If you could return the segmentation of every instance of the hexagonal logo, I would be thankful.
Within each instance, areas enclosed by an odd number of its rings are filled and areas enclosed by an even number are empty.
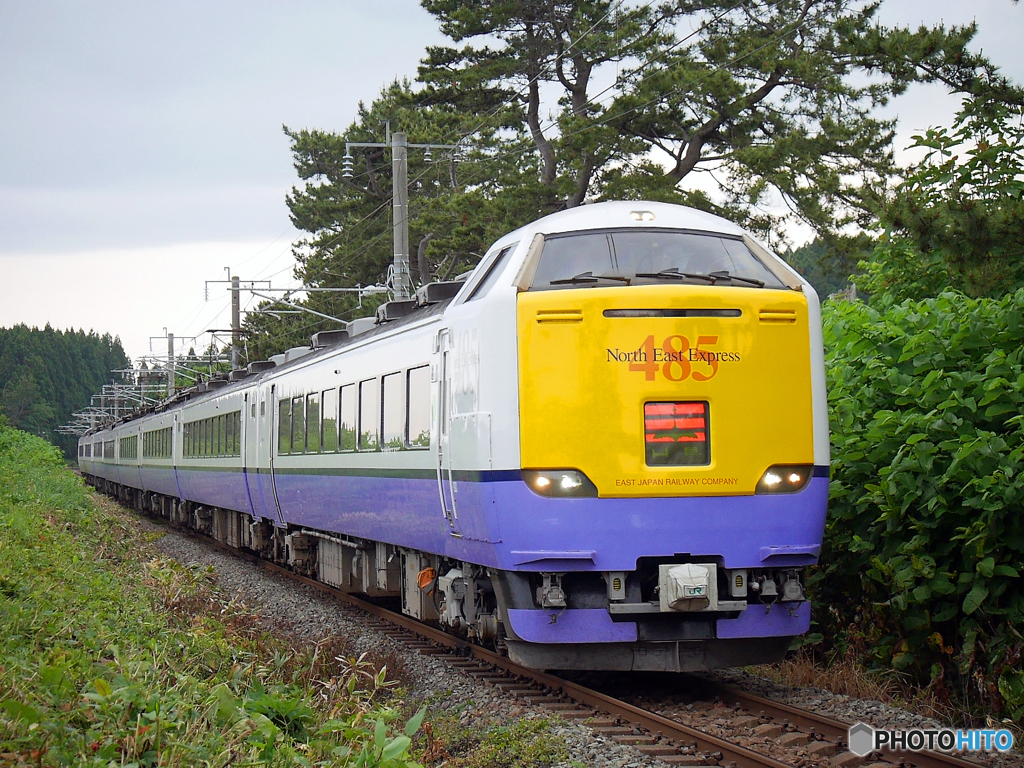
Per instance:
[[[875,730],[870,726],[858,721],[858,723],[850,727],[848,734],[848,739],[849,751],[858,756],[863,757],[872,751],[874,740],[873,735]]]

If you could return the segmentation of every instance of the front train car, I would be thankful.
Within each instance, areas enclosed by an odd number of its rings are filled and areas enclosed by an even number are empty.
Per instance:
[[[80,444],[80,466],[90,483],[134,505],[341,589],[399,602],[404,613],[508,650],[513,659],[534,668],[685,671],[775,661],[811,622],[803,569],[818,561],[828,494],[828,431],[819,304],[811,286],[732,223],[691,209],[658,203],[601,203],[550,215],[497,241],[466,280],[422,286],[413,301],[388,302],[367,318],[221,380],[183,392],[151,413],[85,435]]]
[[[606,203],[550,216],[513,235],[520,257],[504,276],[514,275],[515,353],[517,361],[520,481],[493,485],[500,530],[499,570],[492,572],[511,657],[533,667],[567,669],[693,670],[776,661],[811,622],[803,570],[817,561],[825,522],[829,468],[826,398],[819,303],[810,285],[731,222],[686,208],[654,203]]]

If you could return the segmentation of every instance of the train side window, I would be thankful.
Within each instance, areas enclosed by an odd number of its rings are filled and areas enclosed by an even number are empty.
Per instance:
[[[292,453],[303,453],[305,450],[305,396],[297,396],[292,399]]]
[[[482,298],[490,289],[494,284],[499,276],[508,260],[509,256],[518,244],[518,243],[504,247],[488,268],[486,273],[468,297],[467,302]]]
[[[382,380],[382,403],[383,409],[382,428],[382,449],[387,450],[399,450],[405,447],[404,441],[406,421],[405,404],[405,388],[403,384],[403,374],[399,372],[384,376]]]
[[[278,426],[278,455],[284,455],[291,453],[291,407],[292,401],[289,399],[281,399],[279,403]]]
[[[380,427],[379,412],[379,397],[376,379],[371,379],[360,382],[359,389],[360,410],[359,415],[359,438],[358,449],[364,451],[374,451],[379,449],[379,431]]]
[[[234,456],[236,447],[235,438],[234,419],[235,413],[231,412],[225,415],[225,455],[230,456]]]
[[[340,388],[340,415],[339,450],[344,452],[356,450],[357,420],[357,409],[356,388],[353,383]]]
[[[430,373],[429,366],[423,366],[408,370],[408,375],[406,441],[406,445],[411,448],[427,448],[430,444]]]
[[[215,437],[213,419],[209,418],[204,420],[204,438],[203,455],[206,457],[210,457],[214,455]]]
[[[320,398],[319,393],[312,393],[306,396],[306,438],[307,452],[314,453],[319,453],[321,449]]]
[[[241,456],[241,410],[234,413],[235,456]]]
[[[225,456],[227,451],[226,440],[226,416],[222,414],[215,418],[216,426],[216,456]]]
[[[338,390],[331,389],[321,392],[322,415],[321,419],[322,435],[321,445],[324,452],[336,452],[338,448]]]

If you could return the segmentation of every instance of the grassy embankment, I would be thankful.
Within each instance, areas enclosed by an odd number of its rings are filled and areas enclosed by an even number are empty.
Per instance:
[[[444,760],[454,768],[477,768],[498,757],[504,764],[533,768],[564,758],[564,750],[554,743],[547,720],[505,724],[484,720],[460,726],[449,711],[430,712],[422,733],[415,733],[422,719],[377,660],[346,658],[344,638],[304,646],[268,633],[255,615],[217,591],[210,573],[161,558],[134,517],[90,492],[51,445],[0,423],[0,765],[150,766],[303,765],[413,766],[411,754],[430,765]]]
[[[209,574],[159,559],[139,560],[147,542],[129,519],[95,505],[81,481],[65,469],[58,450],[19,431],[0,427],[0,763],[34,765],[220,765],[250,762],[287,765],[344,762],[363,754],[368,765],[405,765],[409,741],[388,702],[385,678],[357,662],[342,670],[329,654],[294,650],[259,629],[251,614],[228,611],[221,620],[212,615]]]

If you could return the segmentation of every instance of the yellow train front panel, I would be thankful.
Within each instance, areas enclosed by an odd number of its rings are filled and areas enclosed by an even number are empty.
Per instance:
[[[799,291],[736,287],[651,285],[521,292],[517,308],[522,468],[527,469],[577,469],[588,476],[602,497],[739,495],[751,493],[770,465],[813,465],[812,410],[807,299]]]

